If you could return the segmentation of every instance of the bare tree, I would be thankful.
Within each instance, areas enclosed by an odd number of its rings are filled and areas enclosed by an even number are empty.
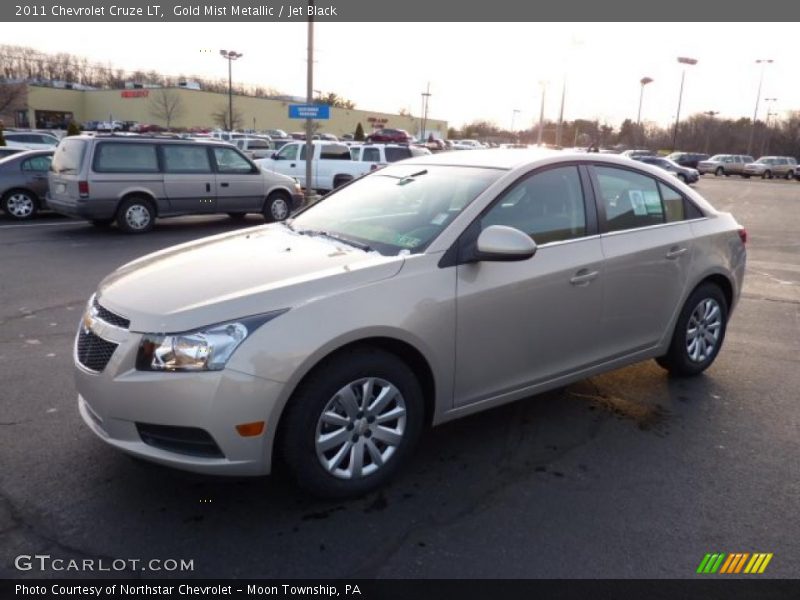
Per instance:
[[[163,88],[154,92],[150,100],[150,112],[153,117],[165,123],[167,129],[169,130],[173,122],[184,114],[185,108],[182,99],[177,91],[172,89]]]
[[[22,83],[10,83],[0,82],[0,114],[13,111],[21,107],[24,102],[26,91],[26,86]]]
[[[229,109],[227,105],[220,107],[210,115],[211,116],[215,124],[222,129],[228,131],[232,131],[240,128],[243,122],[243,115],[238,109],[234,108],[232,118],[232,123],[229,123]]]

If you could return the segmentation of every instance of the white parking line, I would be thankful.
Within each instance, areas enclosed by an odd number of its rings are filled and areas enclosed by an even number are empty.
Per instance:
[[[49,223],[21,224],[5,225],[0,225],[0,229],[11,228],[41,227],[54,226],[63,226],[70,225],[83,224],[87,221],[65,221],[67,222]]]

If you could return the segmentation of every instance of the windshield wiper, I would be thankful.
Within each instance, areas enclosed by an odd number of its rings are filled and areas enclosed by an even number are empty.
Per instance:
[[[315,230],[308,229],[304,230],[297,230],[298,233],[306,235],[314,235],[326,237],[338,241],[342,242],[357,248],[366,252],[372,251],[372,248],[368,245],[351,239],[322,230]]]

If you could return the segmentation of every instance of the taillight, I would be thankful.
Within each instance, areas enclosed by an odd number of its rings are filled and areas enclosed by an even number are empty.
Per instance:
[[[78,184],[78,189],[80,197],[88,197],[89,195],[89,186],[88,181],[79,181]]]
[[[747,233],[746,229],[742,227],[738,229],[738,233],[741,241],[742,241],[743,245],[746,245],[747,241]]]

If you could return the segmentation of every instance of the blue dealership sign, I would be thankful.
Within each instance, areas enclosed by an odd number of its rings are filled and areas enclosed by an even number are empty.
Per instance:
[[[289,105],[289,118],[294,119],[305,119],[326,120],[330,118],[330,106],[321,104],[296,104],[294,105]]]

